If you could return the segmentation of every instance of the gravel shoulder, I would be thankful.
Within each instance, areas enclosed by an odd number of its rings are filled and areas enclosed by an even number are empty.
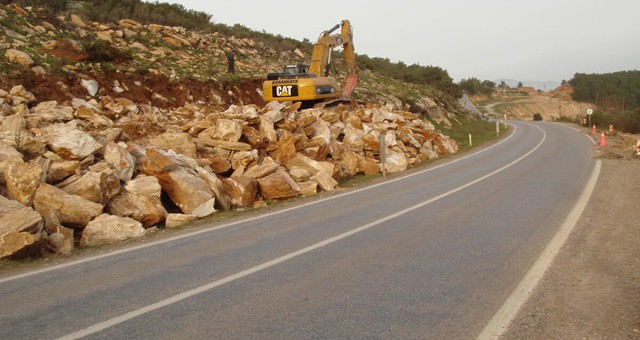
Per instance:
[[[640,161],[631,156],[630,143],[637,136],[617,137],[607,138],[608,147],[595,146],[594,157],[602,160],[602,170],[593,195],[573,232],[530,299],[523,307],[502,339],[640,339]]]

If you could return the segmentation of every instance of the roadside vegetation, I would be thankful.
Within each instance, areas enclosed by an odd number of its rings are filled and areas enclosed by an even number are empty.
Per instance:
[[[577,101],[593,103],[597,108],[591,118],[591,121],[599,126],[606,126],[613,125],[618,130],[629,133],[640,133],[640,71],[626,71],[604,74],[586,74],[578,73],[568,82],[574,88],[573,99]]]

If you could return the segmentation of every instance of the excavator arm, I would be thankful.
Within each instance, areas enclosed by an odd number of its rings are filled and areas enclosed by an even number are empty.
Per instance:
[[[329,30],[322,33],[315,44],[313,49],[309,68],[309,72],[319,77],[328,76],[327,67],[329,63],[332,49],[338,46],[342,46],[344,50],[346,60],[349,71],[349,75],[355,75],[355,52],[353,44],[353,35],[351,26],[349,20],[344,20]],[[339,34],[331,34],[339,28],[342,28]]]

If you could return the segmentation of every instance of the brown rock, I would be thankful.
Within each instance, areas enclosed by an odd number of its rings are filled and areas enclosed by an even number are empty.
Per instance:
[[[374,160],[363,156],[359,156],[358,163],[358,167],[364,174],[368,176],[378,174],[380,171],[379,164]]]
[[[169,196],[174,203],[186,214],[190,214],[202,204],[208,201],[214,196],[206,181],[190,173],[183,169],[179,169],[169,172],[161,173],[156,175],[163,189]]]
[[[8,256],[34,243],[40,239],[40,233],[43,227],[43,221],[41,216],[31,208],[27,207],[16,201],[0,196],[0,258]]]
[[[308,181],[304,182],[299,182],[298,184],[300,188],[300,194],[306,196],[313,195],[317,194],[318,183],[313,181]]]
[[[141,195],[124,190],[108,202],[106,210],[109,214],[122,217],[129,217],[142,223],[143,227],[147,229],[160,223],[166,219],[167,213],[161,201],[159,196],[153,195]]]
[[[165,227],[168,229],[176,228],[194,221],[198,219],[198,216],[194,215],[186,214],[168,214],[166,221]]]
[[[243,175],[249,177],[256,179],[259,179],[275,172],[280,166],[280,164],[276,163],[273,159],[269,158],[265,158],[260,164],[255,164],[250,167],[245,171]]]
[[[156,177],[152,176],[139,175],[139,176],[132,180],[126,183],[124,188],[128,192],[139,195],[161,197],[161,187]]]
[[[81,176],[74,176],[59,184],[58,187],[69,194],[79,196],[104,206],[109,200],[117,195],[120,191],[121,187],[120,180],[114,170],[108,168],[101,171],[90,171]]]
[[[89,247],[112,243],[131,238],[140,237],[146,232],[141,223],[130,218],[114,216],[106,214],[102,214],[89,223],[83,231],[80,241],[80,247]]]
[[[250,144],[239,142],[232,142],[210,138],[207,134],[201,133],[198,137],[198,139],[202,144],[214,147],[218,147],[229,150],[238,151],[250,151],[252,148]]]
[[[80,163],[77,161],[52,161],[48,168],[46,179],[46,183],[56,183],[61,181],[65,179],[79,171],[79,167]]]
[[[73,229],[66,228],[62,227],[58,227],[57,231],[49,235],[48,239],[49,245],[48,249],[55,253],[60,254],[67,254],[73,251],[74,247],[74,234]]]
[[[313,176],[312,175],[311,180],[315,182],[325,191],[330,191],[335,190],[338,186],[338,182],[334,179],[328,173],[324,171],[320,171]]]
[[[266,200],[270,200],[288,198],[294,197],[300,195],[300,188],[290,176],[285,171],[279,171],[268,176],[258,179],[259,188],[262,195]]]
[[[333,163],[325,161],[321,162],[316,161],[300,153],[297,153],[296,156],[286,163],[286,167],[290,169],[295,166],[305,169],[314,175],[321,171],[329,174],[333,174],[335,165]]]
[[[231,163],[226,159],[222,157],[215,155],[211,155],[213,156],[208,156],[207,159],[210,163],[210,166],[215,174],[222,174],[228,172],[232,167],[231,168]]]
[[[242,133],[245,138],[251,146],[252,148],[257,149],[264,147],[265,138],[264,137],[258,130],[250,126],[244,126],[242,130]]]
[[[61,106],[55,101],[39,102],[32,110],[32,114],[27,118],[31,122],[29,126],[37,126],[44,123],[67,122],[72,120],[74,111],[72,107],[66,106]],[[54,131],[48,131],[48,135],[54,135],[63,136],[71,130],[75,128],[75,126],[55,125],[50,127]]]
[[[108,142],[105,148],[104,155],[105,161],[115,170],[117,175],[120,180],[126,182],[131,180],[135,169],[135,160],[126,148],[126,144],[123,143],[117,144],[113,142]]]
[[[341,158],[339,162],[342,171],[344,176],[353,176],[359,172],[359,157],[355,152],[351,151],[346,151],[341,154]]]
[[[47,142],[47,144],[51,150],[66,160],[80,160],[92,155],[103,147],[103,146],[92,137],[83,131],[72,129],[74,130],[67,129],[66,127],[56,131],[57,134]]]
[[[258,189],[258,185],[256,180],[252,178],[244,176],[242,176],[235,178],[229,178],[223,179],[224,190],[232,205],[238,207],[247,207],[251,205],[255,202]]]
[[[68,226],[81,228],[85,226],[94,218],[102,213],[103,206],[76,195],[68,194],[62,190],[47,184],[42,183],[39,187],[36,192],[33,203],[36,211],[41,212],[53,212],[58,221],[63,224]]]
[[[258,159],[258,150],[253,150],[251,151],[242,151],[236,152],[232,155],[231,160],[231,164],[233,169],[237,169],[244,168],[248,167],[250,164],[255,163]]]
[[[102,127],[109,126],[113,125],[113,121],[107,117],[96,112],[90,108],[86,106],[81,106],[75,111],[74,116],[85,121],[89,122],[92,126],[97,127]]]
[[[44,171],[41,164],[34,162],[24,163],[19,157],[11,157],[6,163],[4,169],[4,178],[9,196],[9,198],[13,199],[27,206],[31,206],[36,190],[43,180]]]
[[[28,67],[32,65],[34,62],[30,55],[22,51],[17,50],[13,49],[8,49],[5,53],[5,58],[11,62],[13,62],[18,64],[24,67]]]
[[[145,156],[140,160],[140,164],[144,173],[148,175],[153,175],[160,174],[172,171],[178,169],[179,165],[177,161],[166,152],[160,149],[150,148],[145,151]]]
[[[196,145],[192,138],[189,134],[185,133],[165,133],[151,139],[151,144],[165,150],[174,150],[176,153],[181,154],[194,159],[197,157],[196,149]]]
[[[279,164],[286,164],[290,160],[296,156],[296,151],[295,142],[293,134],[289,132],[284,130],[280,130],[281,135],[276,145],[277,145],[276,149],[270,153],[271,157]]]
[[[205,169],[201,167],[196,169],[199,176],[208,184],[216,199],[216,201],[221,208],[226,211],[230,210],[231,204],[224,190],[224,186],[222,181],[216,175],[211,173]]]
[[[243,125],[241,122],[235,120],[227,119],[217,119],[211,127],[199,134],[199,136],[204,135],[211,139],[224,141],[229,142],[239,142],[241,135],[242,137]]]
[[[273,121],[269,119],[264,117],[260,117],[260,122],[259,129],[260,133],[268,143],[275,143],[278,139],[276,131],[274,127]]]

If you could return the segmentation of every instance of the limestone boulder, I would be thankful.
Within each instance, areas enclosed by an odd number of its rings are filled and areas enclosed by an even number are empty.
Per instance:
[[[28,67],[31,66],[34,62],[31,56],[25,52],[13,49],[8,49],[5,53],[5,58],[9,61],[20,65],[24,67]]]
[[[264,148],[265,137],[261,134],[259,130],[251,126],[244,126],[242,130],[242,134],[244,138],[248,141],[249,145],[254,149]]]
[[[213,193],[209,187],[208,183],[196,175],[192,174],[181,168],[176,170],[155,175],[157,177],[162,188],[169,196],[174,203],[180,208],[183,213],[190,214],[201,205],[213,198]]]
[[[152,148],[140,151],[144,154],[143,155],[140,160],[141,170],[147,175],[153,175],[166,173],[177,169],[180,167],[179,163],[176,159],[166,152],[160,149]]]
[[[330,175],[326,172],[324,171],[320,171],[315,174],[315,175],[311,177],[311,180],[317,183],[320,188],[325,191],[331,191],[337,189],[339,185],[337,181]]]
[[[280,169],[280,164],[277,163],[269,157],[263,160],[260,164],[255,164],[250,167],[245,171],[243,175],[249,177],[256,179],[260,179],[261,178],[269,175],[275,172],[279,167]]]
[[[87,133],[70,127],[66,125],[57,125],[52,128],[53,131],[49,131],[51,138],[47,142],[48,147],[55,153],[66,160],[81,160],[95,153],[103,147],[103,146]]]
[[[40,214],[39,214],[30,207],[26,207],[19,202],[0,196],[0,258],[9,256],[26,247],[30,246],[40,239],[43,226],[43,220]]]
[[[46,182],[51,184],[60,182],[69,177],[79,172],[80,170],[80,161],[68,161],[62,160],[60,161],[52,161],[49,165],[47,172],[46,178]]]
[[[210,201],[205,202],[191,212],[191,213],[199,218],[203,218],[211,215],[217,211],[215,208],[215,197],[208,200]]]
[[[277,142],[278,139],[276,131],[274,125],[273,121],[268,118],[261,116],[259,122],[260,120],[259,127],[259,131],[260,133],[268,143],[273,143]]]
[[[30,104],[35,102],[36,98],[34,94],[29,91],[22,85],[19,85],[12,87],[9,93],[10,95],[10,101],[12,105],[17,106],[21,104]],[[39,104],[35,107],[37,107],[41,104]],[[47,104],[42,104],[45,105]]]
[[[121,186],[120,180],[113,169],[107,168],[100,171],[87,171],[84,175],[80,176],[75,175],[59,184],[57,186],[68,194],[80,196],[88,200],[99,204],[104,205],[108,202],[120,192]]]
[[[296,156],[296,152],[295,141],[294,137],[292,133],[285,130],[280,130],[280,137],[277,142],[275,150],[270,153],[270,155],[277,163],[282,164],[286,164],[290,160]]]
[[[58,227],[57,231],[51,234],[47,238],[48,244],[47,248],[50,252],[58,254],[66,254],[70,253],[74,250],[75,246],[74,235],[73,229],[66,228],[62,227]]]
[[[150,143],[153,145],[165,150],[174,150],[178,154],[182,154],[188,157],[193,158],[197,158],[196,148],[196,144],[193,139],[189,134],[185,133],[164,133],[151,139]]]
[[[341,170],[343,176],[352,176],[356,175],[359,171],[359,157],[355,152],[351,151],[346,151],[341,153],[341,158],[339,162]]]
[[[40,163],[35,161],[24,163],[20,157],[12,157],[5,163],[3,175],[9,197],[27,206],[31,206],[33,201],[34,196],[39,185],[43,182],[45,171]]]
[[[124,189],[128,192],[139,195],[154,196],[160,198],[162,189],[159,183],[157,178],[153,176],[139,175],[139,176],[125,184]]]
[[[391,173],[396,172],[404,171],[408,168],[409,164],[408,160],[406,156],[403,152],[396,151],[394,150],[388,149],[386,155],[386,160],[384,166],[387,172]]]
[[[62,190],[50,185],[42,183],[38,188],[34,197],[34,209],[41,214],[53,214],[60,223],[66,226],[76,228],[84,228],[89,222],[102,213],[103,209],[102,205],[95,203],[76,195],[72,195],[67,193]]]
[[[74,117],[73,115],[74,111],[72,107],[59,105],[56,101],[47,101],[38,103],[35,107],[31,109],[31,115],[27,117],[30,126],[38,126],[44,123],[66,122],[71,121]],[[56,126],[55,129],[59,129],[62,127]]]
[[[225,192],[224,187],[222,180],[215,175],[205,169],[205,168],[200,167],[196,169],[198,176],[206,182],[213,193],[215,198],[218,205],[222,210],[227,211],[231,209],[231,204]]]
[[[244,176],[240,176],[235,178],[226,178],[222,180],[225,192],[232,206],[239,207],[247,207],[253,204],[256,200],[258,189],[258,184],[256,180],[252,178]]]
[[[9,160],[9,159],[14,157],[16,158],[23,159],[23,154],[16,150],[13,146],[0,142],[0,162],[3,162]]]
[[[101,114],[95,110],[87,106],[82,105],[74,112],[74,116],[80,119],[88,122],[91,126],[96,127],[107,127],[113,125],[113,121],[107,117]]]
[[[122,143],[108,142],[104,151],[104,158],[110,167],[114,169],[119,179],[124,182],[127,182],[131,180],[135,169],[135,159],[127,149],[126,144]]]
[[[199,134],[204,135],[212,139],[225,141],[228,142],[238,142],[241,138],[243,129],[243,125],[240,121],[229,119],[217,119],[211,127]]]
[[[133,219],[126,217],[120,217],[107,214],[102,214],[93,219],[84,229],[80,241],[80,247],[90,247],[113,243],[127,239],[139,237],[144,235],[145,231],[141,223]]]
[[[296,182],[284,171],[277,171],[277,172],[257,180],[260,192],[266,200],[284,199],[294,197],[300,195],[300,188]]]
[[[314,160],[298,152],[295,157],[290,160],[286,163],[287,168],[298,167],[309,171],[313,176],[319,172],[324,172],[327,174],[333,174],[334,172],[335,164],[331,162],[326,161],[320,162]]]
[[[150,195],[139,194],[123,190],[122,192],[109,201],[106,207],[107,213],[117,216],[131,218],[142,223],[143,227],[147,229],[159,224],[166,219],[167,212],[162,203],[160,197],[152,194]]]
[[[308,181],[304,182],[299,182],[298,185],[300,188],[300,195],[308,196],[317,194],[318,187],[318,183],[313,181]]]
[[[169,229],[176,228],[197,220],[199,216],[188,214],[168,214],[165,224],[165,228]]]

